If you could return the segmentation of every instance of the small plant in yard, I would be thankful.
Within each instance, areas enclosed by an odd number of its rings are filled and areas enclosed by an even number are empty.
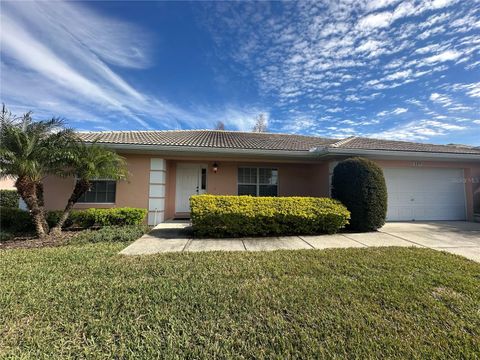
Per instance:
[[[341,162],[335,167],[332,180],[332,197],[339,200],[347,207],[351,214],[350,222],[347,228],[357,231],[374,231],[381,227],[385,224],[387,208],[387,189],[382,169],[376,164],[368,159],[360,158],[351,158]]]

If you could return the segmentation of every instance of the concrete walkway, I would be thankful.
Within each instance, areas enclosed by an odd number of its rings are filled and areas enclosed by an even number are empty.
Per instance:
[[[472,260],[480,262],[480,223],[454,221],[430,222],[396,222],[388,223],[377,232],[365,233],[346,233],[331,235],[246,238],[234,239],[193,239],[189,221],[172,221],[157,225],[150,233],[143,236],[119,253],[126,255],[142,255],[169,252],[228,251],[265,251],[285,249],[320,249],[358,247],[397,246],[408,247],[421,247],[444,251],[464,256]]]

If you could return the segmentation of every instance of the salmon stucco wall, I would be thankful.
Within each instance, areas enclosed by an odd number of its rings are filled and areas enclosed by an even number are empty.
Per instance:
[[[122,207],[129,207],[148,208],[149,185],[150,163],[150,156],[142,155],[122,155],[126,158],[129,175],[128,180],[124,181],[118,181],[116,191],[116,200],[114,204],[97,204],[77,203],[74,208],[81,209],[95,207],[99,208]],[[74,185],[74,178],[62,178],[50,176],[44,180],[45,206],[47,210],[59,210],[64,208],[68,199],[72,192]]]
[[[218,168],[217,174],[212,171],[214,162],[210,161],[200,161],[184,161],[182,162],[206,164],[208,168],[207,173],[207,193],[218,195],[237,195],[237,175],[239,167],[270,167],[277,168],[279,173],[278,188],[278,196],[328,196],[329,192],[328,177],[328,163],[312,164],[280,163],[259,162],[229,161],[224,162],[216,161]],[[167,194],[165,212],[165,219],[172,218],[175,216],[175,196],[176,166],[179,160],[167,160],[167,184],[166,188]]]
[[[166,179],[165,220],[175,216],[176,168],[178,162],[191,163],[201,163],[207,165],[207,194],[237,195],[237,177],[238,167],[273,167],[278,169],[279,175],[278,192],[280,196],[329,196],[329,163],[325,161],[320,163],[286,163],[259,161],[235,161],[234,159],[222,161],[213,161],[209,159],[197,160],[166,159],[167,170]],[[116,199],[115,204],[77,204],[75,208],[104,207],[131,207],[148,208],[150,163],[150,158],[154,155],[138,155],[126,154],[125,156],[130,174],[128,181],[118,181],[117,186]],[[465,179],[465,189],[467,200],[467,215],[469,220],[473,218],[474,207],[480,211],[480,165],[472,163],[424,161],[420,166],[425,167],[439,167],[460,168],[464,169]],[[45,205],[48,210],[54,210],[63,209],[74,185],[74,179],[70,178],[64,179],[56,177],[49,177],[44,180],[45,194]],[[420,165],[412,161],[374,160],[383,167],[412,167]],[[212,169],[214,162],[218,163],[218,172],[214,173]]]
[[[14,179],[6,178],[4,179],[0,179],[0,190],[16,190],[15,184],[15,180]]]

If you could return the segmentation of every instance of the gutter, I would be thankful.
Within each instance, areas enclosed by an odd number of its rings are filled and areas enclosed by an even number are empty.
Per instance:
[[[353,149],[348,149],[329,146],[318,148],[313,148],[308,151],[263,150],[253,149],[238,149],[224,148],[173,146],[169,146],[141,144],[128,144],[100,143],[96,143],[118,151],[164,154],[172,156],[184,155],[195,156],[233,156],[256,157],[307,160],[314,160],[325,157],[336,156],[349,156],[388,157],[414,159],[455,160],[469,160],[480,161],[480,154],[437,153],[433,152],[407,151],[381,150]]]
[[[264,157],[296,158],[297,159],[315,159],[319,157],[319,153],[316,148],[309,151],[296,151],[274,150],[242,149],[198,147],[176,146],[149,145],[133,144],[123,144],[105,143],[97,142],[97,144],[119,151],[138,152],[152,152],[170,155],[180,155],[187,154],[191,156],[214,155],[218,156],[225,155],[227,156],[236,155]]]
[[[322,156],[331,155],[361,155],[373,157],[395,157],[424,159],[427,158],[431,159],[458,160],[471,160],[480,161],[480,154],[469,154],[447,153],[430,152],[412,151],[379,150],[355,149],[344,149],[325,147],[317,150]]]

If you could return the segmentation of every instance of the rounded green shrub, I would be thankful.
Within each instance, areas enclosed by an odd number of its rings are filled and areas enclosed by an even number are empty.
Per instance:
[[[332,181],[332,197],[343,203],[351,213],[351,217],[350,222],[347,228],[356,231],[374,231],[381,227],[385,224],[387,209],[387,189],[382,169],[372,161],[364,158],[350,158],[339,163],[334,169]]]

